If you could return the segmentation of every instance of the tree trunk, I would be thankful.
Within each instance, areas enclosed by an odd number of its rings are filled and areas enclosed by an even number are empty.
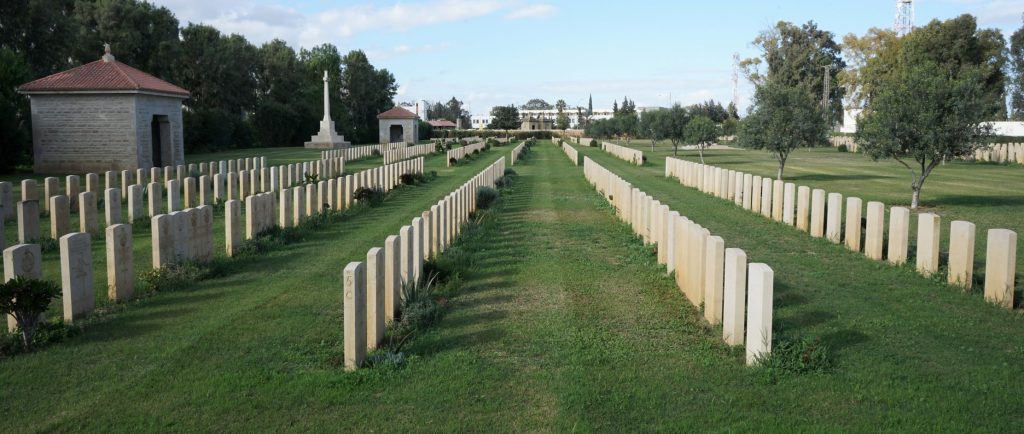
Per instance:
[[[701,162],[701,164],[705,164],[704,158],[703,155],[703,147],[699,144],[698,143],[697,147],[699,155]]]
[[[911,209],[917,209],[919,204],[919,199],[921,187],[919,186],[915,186],[913,187],[912,188],[913,192],[912,193],[912,198]]]

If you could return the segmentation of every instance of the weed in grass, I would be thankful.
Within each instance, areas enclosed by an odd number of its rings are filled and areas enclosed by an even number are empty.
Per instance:
[[[4,359],[31,351],[37,351],[53,344],[61,342],[66,339],[77,335],[81,333],[81,328],[75,325],[67,324],[59,319],[53,322],[43,322],[38,325],[32,338],[31,349],[26,348],[23,343],[21,334],[19,330],[14,333],[8,333],[4,332],[0,333],[0,359]]]
[[[476,195],[476,204],[478,209],[485,210],[491,207],[499,198],[499,192],[494,188],[486,186],[481,186],[477,188]]]
[[[792,339],[776,338],[773,343],[771,353],[759,356],[755,359],[756,369],[762,380],[774,384],[786,377],[794,375],[823,374],[828,373],[833,368],[833,363],[829,349],[816,338],[806,338],[801,337]]]
[[[44,237],[33,241],[40,245],[40,249],[43,254],[51,252],[55,252],[59,251],[59,244],[57,240],[53,238],[48,237]]]

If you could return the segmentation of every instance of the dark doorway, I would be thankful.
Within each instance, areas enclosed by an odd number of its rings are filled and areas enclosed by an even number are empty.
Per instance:
[[[390,143],[404,142],[404,128],[400,125],[391,125],[389,131]]]
[[[165,160],[169,165],[171,161],[170,125],[167,115],[154,115],[151,124],[151,151],[153,167],[163,167]]]

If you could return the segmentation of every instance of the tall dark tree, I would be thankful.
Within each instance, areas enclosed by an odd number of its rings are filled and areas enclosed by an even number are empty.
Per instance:
[[[470,124],[470,113],[464,107],[464,103],[453,96],[452,98],[445,103],[437,102],[427,107],[427,114],[429,118],[433,120],[440,119],[445,119],[457,124],[461,123],[464,128]]]
[[[133,0],[76,1],[73,17],[77,23],[76,41],[72,54],[76,62],[82,64],[98,60],[103,53],[103,43],[110,43],[117,60],[164,79],[174,81],[174,66],[179,56],[180,45],[178,21],[170,10],[164,7],[157,7],[150,3]]]
[[[305,87],[308,100],[312,102],[314,107],[315,119],[307,128],[312,129],[317,127],[316,123],[323,117],[322,108],[322,97],[323,75],[326,70],[328,76],[329,96],[331,113],[331,117],[342,134],[351,134],[343,127],[351,123],[348,113],[341,105],[341,55],[333,44],[325,43],[308,49],[302,48],[299,53],[299,60],[306,72],[305,80]]]
[[[559,99],[556,103],[557,115],[555,123],[555,129],[565,130],[569,128],[569,116],[566,111],[567,107],[567,103],[563,99]]]
[[[522,106],[522,109],[527,110],[549,110],[554,107],[543,99],[535,98],[530,100]]]
[[[29,163],[31,154],[31,144],[30,114],[27,98],[16,93],[15,89],[32,78],[30,69],[22,54],[7,48],[0,48],[0,146],[3,150],[0,154],[0,173],[10,172],[17,164]]]
[[[397,91],[397,86],[394,76],[386,69],[376,69],[368,60],[364,52],[360,50],[353,50],[341,59],[342,70],[340,82],[340,88],[342,104],[351,120],[351,124],[347,130],[351,132],[348,136],[356,143],[372,143],[378,141],[378,121],[376,116],[380,113],[393,107],[393,98]]]
[[[0,0],[0,48],[5,48],[20,54],[29,68],[31,78],[39,78],[66,69],[69,65],[68,59],[75,46],[80,43],[76,37],[77,25],[72,16],[74,10],[75,0]],[[102,44],[94,47],[93,57],[97,58],[102,52]]]
[[[1024,120],[1024,24],[1022,27],[1014,32],[1010,38],[1009,53],[1012,84],[1010,100],[1013,110],[1012,115],[1012,119],[1017,120]]]
[[[311,82],[304,66],[300,64],[296,52],[283,41],[276,39],[262,45],[258,50],[258,63],[255,70],[257,96],[258,100],[252,118],[252,122],[256,143],[261,146],[290,146],[307,141],[311,128],[322,115],[319,103],[321,94]]]

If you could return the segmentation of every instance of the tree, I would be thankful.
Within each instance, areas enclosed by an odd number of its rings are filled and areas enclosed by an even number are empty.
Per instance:
[[[781,180],[786,162],[791,152],[799,147],[810,147],[827,142],[829,127],[817,100],[804,86],[792,86],[770,80],[756,88],[751,112],[740,125],[738,138],[741,146],[757,149],[767,149],[778,162],[777,179]]]
[[[555,125],[555,129],[565,130],[569,128],[569,117],[566,111],[567,105],[565,101],[560,98],[556,103],[557,115]]]
[[[830,32],[819,29],[813,20],[799,27],[791,23],[780,21],[773,27],[760,33],[752,43],[763,52],[760,58],[745,59],[739,63],[749,79],[756,85],[765,84],[769,79],[788,87],[801,86],[820,102],[824,91],[824,79],[826,67],[832,83],[838,83],[837,74],[845,68],[845,63],[841,56],[840,45],[834,41],[834,35]],[[842,119],[843,86],[831,86],[828,95],[828,119]],[[763,75],[759,68],[762,63],[767,65],[767,72]]]
[[[296,52],[283,41],[276,39],[262,45],[257,51],[258,62],[255,69],[256,88],[258,101],[252,115],[252,123],[255,139],[258,145],[267,147],[274,146],[289,146],[304,142],[308,137],[310,126],[315,124],[322,116],[320,103],[322,94],[316,86],[310,84],[311,76],[300,63]]]
[[[430,119],[446,119],[458,125],[461,118],[461,125],[465,126],[470,125],[470,113],[462,107],[464,107],[464,103],[453,96],[448,102],[443,104],[439,102],[432,104],[427,107],[427,114]]]
[[[666,138],[667,129],[665,127],[665,118],[668,111],[656,110],[644,113],[639,122],[638,131],[638,136],[643,136],[651,140],[651,151],[654,152],[657,141],[661,140]]]
[[[991,108],[985,98],[984,72],[976,68],[961,68],[956,75],[950,76],[945,68],[932,62],[924,61],[895,71],[877,90],[862,116],[856,138],[862,150],[875,159],[893,158],[911,172],[912,208],[918,208],[920,193],[926,179],[941,162],[970,154],[992,130],[984,123]]]
[[[697,115],[690,120],[686,125],[684,131],[684,135],[687,141],[695,144],[697,148],[702,165],[704,163],[703,152],[716,141],[718,133],[717,128],[711,119],[703,115]]]
[[[520,117],[518,109],[513,105],[507,106],[497,106],[492,108],[491,113],[492,119],[488,127],[490,129],[504,130],[507,137],[509,130],[518,129],[521,125]]]
[[[0,172],[7,173],[14,169],[17,164],[30,161],[32,144],[30,123],[31,119],[27,98],[15,91],[18,86],[30,80],[31,73],[23,55],[7,48],[0,48],[0,142],[4,150],[0,154]]]
[[[30,78],[39,78],[70,67],[69,58],[75,45],[81,42],[76,37],[78,25],[72,17],[76,0],[0,0],[0,48],[6,48],[22,56],[30,71]],[[102,45],[94,46],[93,60],[97,59],[102,49]]]
[[[737,106],[732,102],[731,101],[728,105],[726,110],[729,118],[735,120],[739,120],[740,117]]]
[[[715,123],[722,123],[729,117],[729,113],[721,105],[721,104],[713,100],[708,100],[703,103],[699,103],[691,106],[689,109],[690,113],[694,116],[703,116],[708,118]]]
[[[677,103],[663,114],[663,121],[661,125],[664,137],[670,140],[673,147],[673,155],[678,155],[678,148],[685,139],[685,128],[690,120],[691,116],[688,110],[682,107]]]
[[[26,349],[31,349],[33,338],[43,312],[45,312],[53,298],[60,294],[61,290],[60,286],[53,282],[44,280],[32,279],[19,276],[0,285],[0,313],[7,314],[13,316],[21,332],[23,344]]]
[[[873,84],[878,81],[877,74],[881,72],[876,68],[869,67],[869,62],[874,62],[881,56],[888,55],[893,49],[892,47],[900,43],[900,39],[893,30],[874,27],[869,29],[864,36],[859,37],[854,34],[847,34],[843,39],[842,52],[849,65],[837,74],[838,83],[845,88],[845,95],[848,102],[847,107],[852,108],[863,108],[867,98],[872,92]]]
[[[581,107],[577,107],[577,129],[581,129],[585,128],[587,121],[586,123],[586,118],[583,112]]]
[[[530,100],[522,106],[522,109],[527,110],[549,110],[554,107],[543,99],[535,98]]]
[[[1010,99],[1012,110],[1012,119],[1017,120],[1024,120],[1024,24],[1022,27],[1014,32],[1010,38],[1009,54],[1011,77],[1011,94]]]
[[[360,50],[354,50],[345,55],[341,60],[342,72],[340,78],[340,92],[342,105],[351,123],[348,129],[352,141],[358,143],[375,143],[378,139],[378,114],[393,107],[393,98],[398,89],[394,76],[386,69],[376,69],[368,60],[364,52]]]
[[[77,33],[72,55],[78,63],[88,63],[99,59],[102,52],[103,43],[110,43],[117,60],[164,79],[173,81],[176,61],[179,57],[180,46],[178,21],[169,9],[138,0],[106,0],[102,1],[76,1],[73,16],[77,24]]]

